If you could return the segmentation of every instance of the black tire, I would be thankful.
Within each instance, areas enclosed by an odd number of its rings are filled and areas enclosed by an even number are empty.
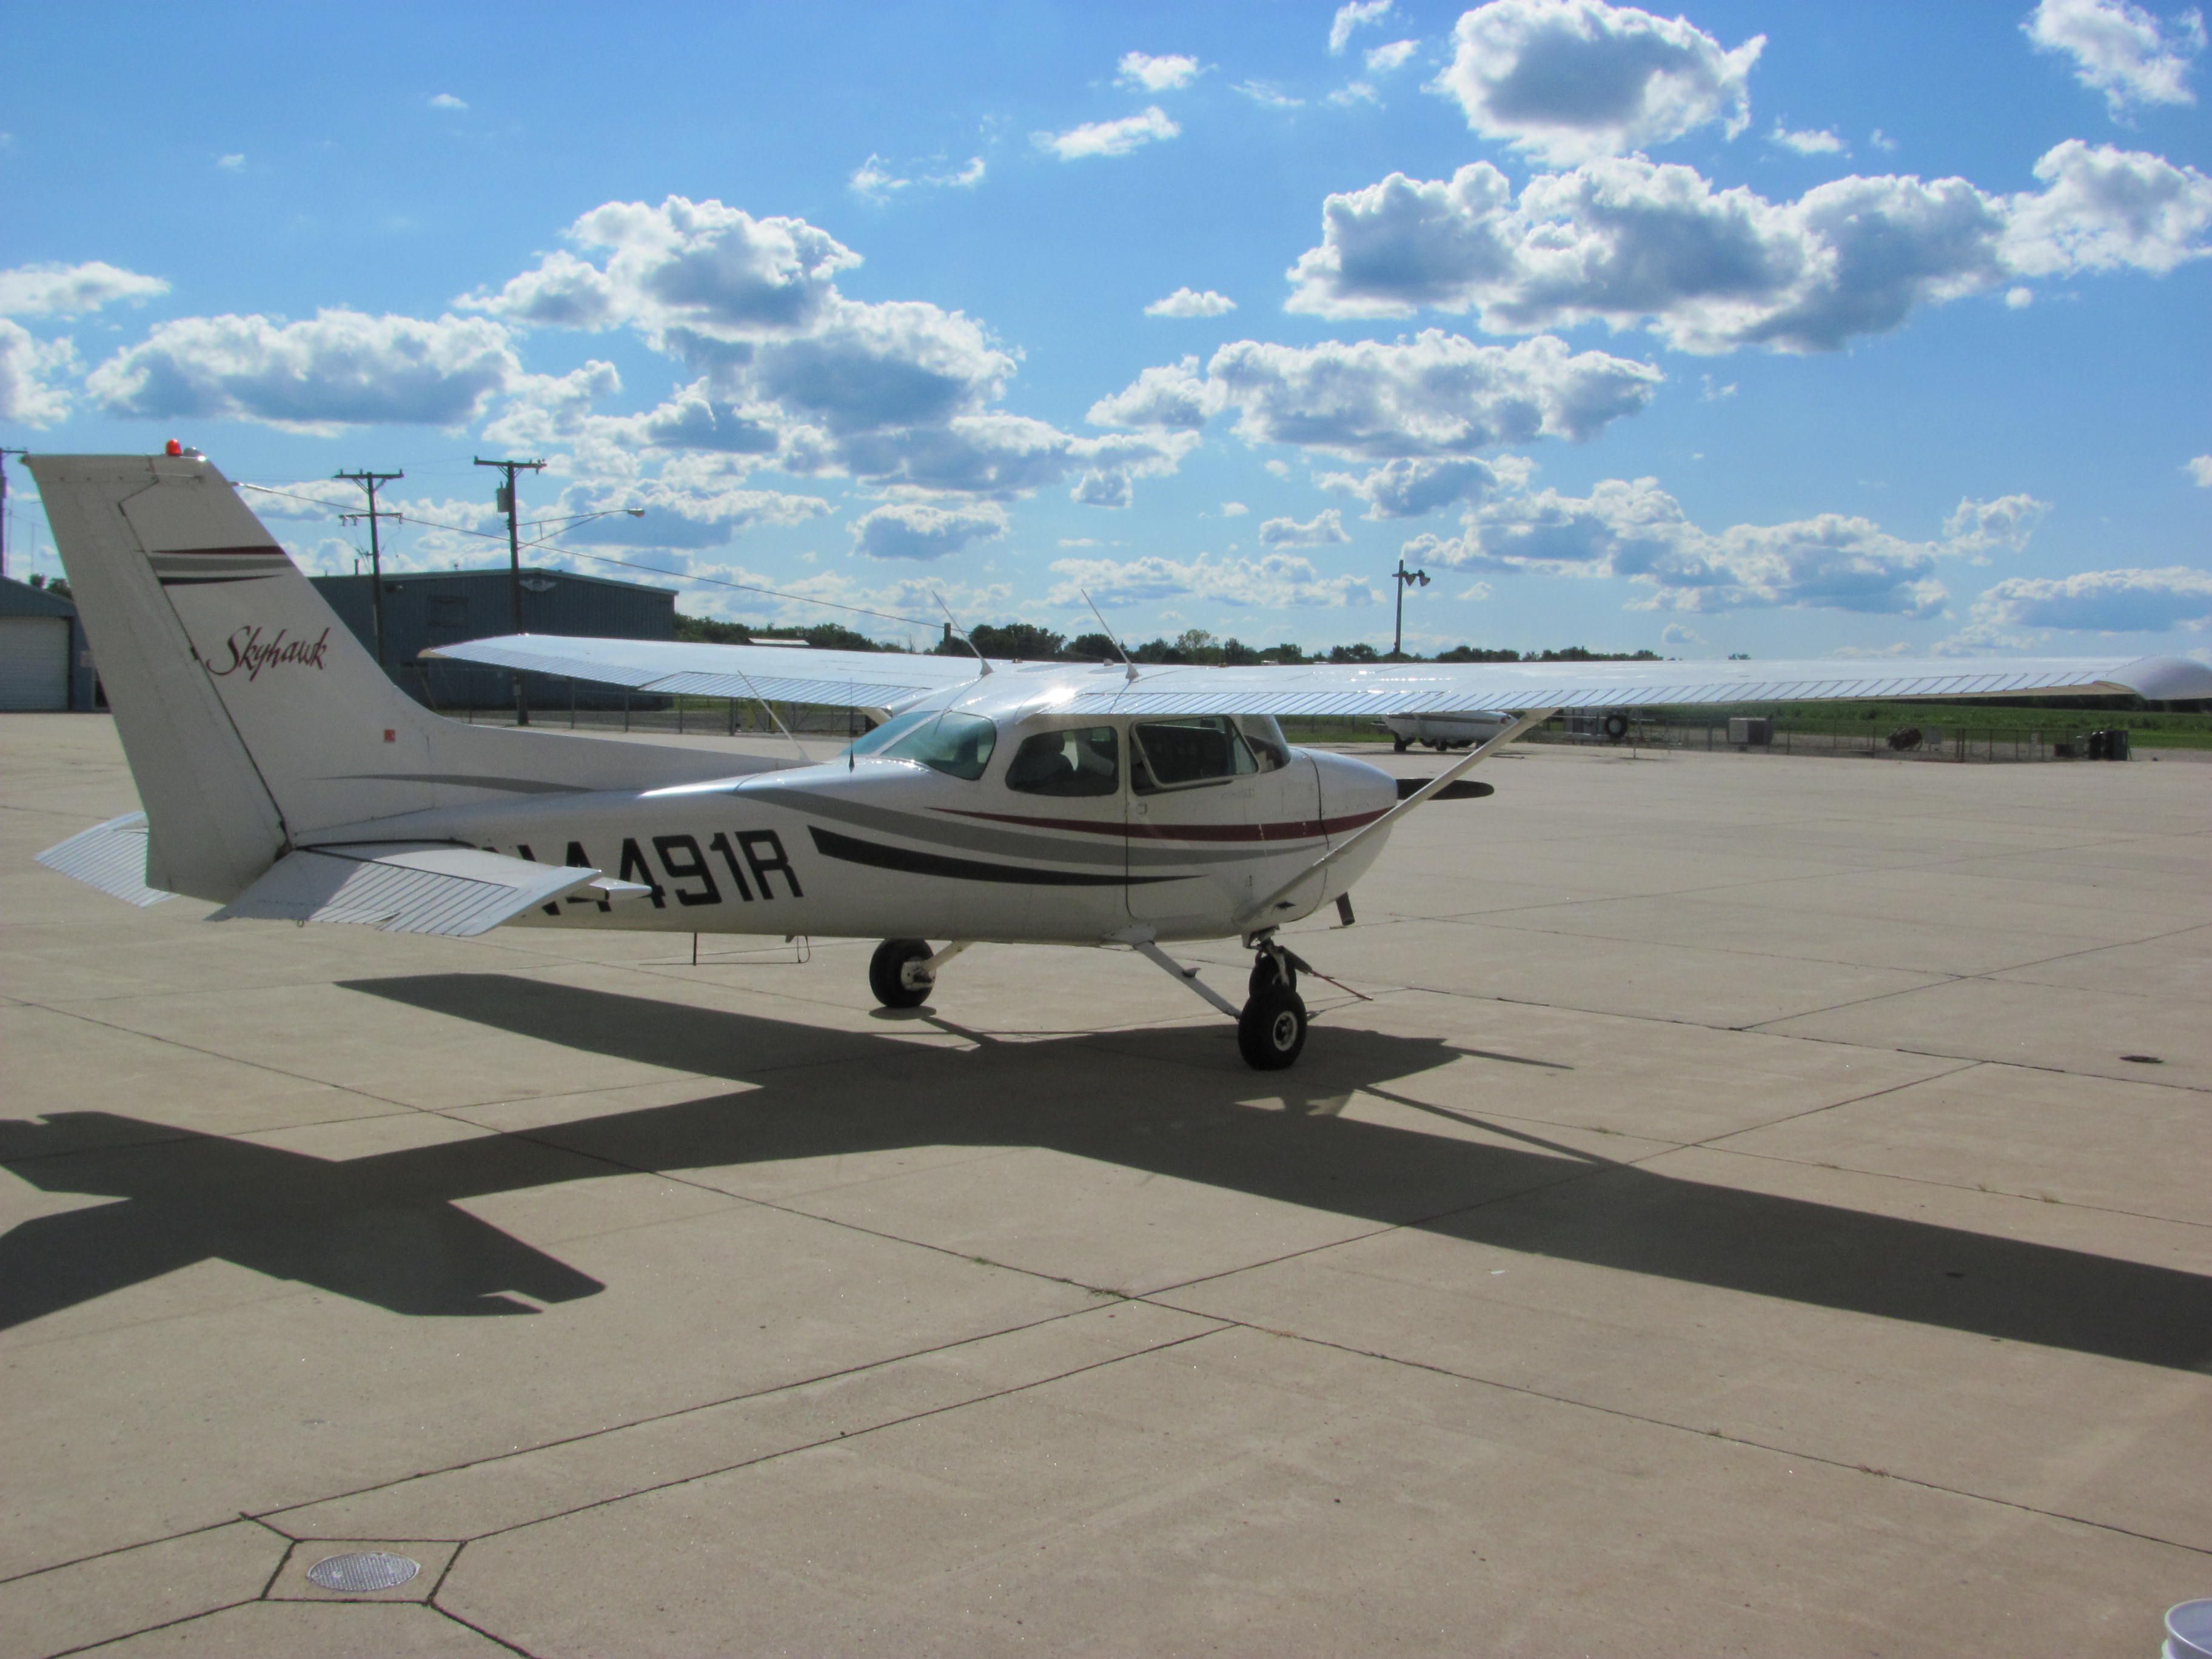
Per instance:
[[[1409,739],[1402,736],[1393,736],[1394,752],[1400,754],[1406,753],[1409,746]]]
[[[1602,731],[1607,740],[1617,744],[1626,739],[1629,728],[1629,721],[1626,715],[1619,714],[1607,714],[1602,719]]]
[[[927,1000],[933,988],[929,983],[911,987],[904,983],[901,969],[908,963],[924,961],[936,952],[927,941],[914,939],[886,939],[878,945],[872,957],[868,975],[871,989],[879,1003],[886,1008],[905,1009],[921,1006]]]
[[[1264,990],[1280,985],[1295,992],[1297,985],[1297,970],[1288,961],[1281,962],[1279,978],[1275,962],[1265,954],[1257,954],[1248,983],[1248,995],[1256,996]]]
[[[1238,1021],[1238,1045],[1243,1059],[1254,1070],[1270,1071],[1287,1068],[1297,1060],[1305,1041],[1308,1024],[1306,1008],[1296,992],[1277,985],[1257,992],[1248,1001]]]

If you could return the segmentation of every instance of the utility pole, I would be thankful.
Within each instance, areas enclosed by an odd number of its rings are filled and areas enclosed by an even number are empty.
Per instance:
[[[6,578],[5,527],[5,513],[7,486],[5,458],[11,455],[20,458],[26,456],[28,452],[25,449],[0,447],[0,579]]]
[[[341,514],[343,523],[367,520],[371,540],[373,631],[375,657],[380,669],[386,667],[385,625],[380,569],[380,518],[387,516],[399,518],[400,514],[381,513],[375,502],[379,484],[404,478],[403,471],[386,474],[367,470],[336,474],[335,477],[358,483],[367,492],[368,507],[365,513]]]
[[[1426,586],[1431,580],[1425,570],[1407,570],[1401,554],[1393,579],[1396,601],[1396,618],[1394,632],[1393,661],[1403,659],[1402,647],[1403,599],[1407,587],[1414,586]]]
[[[495,501],[507,516],[510,545],[510,588],[512,622],[511,632],[522,634],[522,591],[520,574],[518,523],[515,474],[520,470],[541,471],[546,464],[541,459],[526,460],[474,459],[474,465],[501,469],[504,481],[496,492]],[[518,726],[529,725],[529,714],[523,678],[519,670],[513,676]]]

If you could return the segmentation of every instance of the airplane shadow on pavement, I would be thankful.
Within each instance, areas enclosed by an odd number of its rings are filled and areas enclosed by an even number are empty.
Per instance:
[[[1484,1127],[1508,1145],[1342,1117],[1334,1109],[1355,1089],[1376,1091],[1468,1053],[1440,1040],[1327,1026],[1294,1071],[1264,1079],[1243,1069],[1224,1029],[1187,1027],[1004,1042],[964,1051],[805,1028],[805,1058],[749,1066],[746,1056],[791,1053],[793,1025],[506,975],[441,975],[351,981],[346,988],[549,1042],[749,1084],[745,1091],[336,1162],[94,1111],[0,1122],[0,1164],[40,1189],[118,1200],[27,1222],[0,1238],[0,1328],[18,1324],[204,1260],[219,1259],[409,1315],[515,1315],[601,1291],[603,1285],[459,1207],[472,1198],[635,1170],[679,1171],[925,1146],[1035,1146],[1232,1191],[1544,1256],[2166,1367],[2201,1370],[2212,1361],[2212,1278],[2070,1249],[1691,1181],[1601,1159],[1466,1114],[1404,1103]],[[1117,1092],[1094,1081],[1111,1050],[1143,1064],[1143,1085]]]

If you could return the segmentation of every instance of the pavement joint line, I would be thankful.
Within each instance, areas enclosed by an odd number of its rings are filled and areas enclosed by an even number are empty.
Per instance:
[[[242,1516],[288,1539],[270,1518],[377,1493],[389,1492],[420,1481],[578,1445],[616,1433],[670,1422],[709,1410],[761,1400],[951,1352],[975,1344],[1037,1330],[1063,1320],[1097,1311],[1100,1304],[1065,1310],[1026,1322],[804,1377],[683,1406],[574,1434],[411,1473],[403,1476],[287,1504],[280,1508]],[[81,1563],[74,1561],[34,1571],[44,1572]],[[89,1560],[122,1552],[118,1549],[81,1559]],[[143,1547],[144,1543],[122,1547],[122,1550]],[[167,1542],[167,1537],[144,1542]],[[1136,1299],[1117,1296],[1118,1302]]]
[[[1822,1170],[1875,1180],[1893,1181],[1999,1199],[2124,1217],[2162,1224],[2212,1231],[2212,1221],[2195,1220],[2124,1209],[2083,1200],[1954,1182],[1712,1145],[1707,1142],[1676,1150],[1703,1150],[1737,1157],[1802,1168]]]
[[[1216,1335],[1239,1322],[1156,1304],[1164,1310],[1212,1322],[1211,1328],[1122,1354],[1115,1355],[942,1405],[906,1413],[849,1431],[743,1459],[727,1465],[648,1484],[611,1498],[599,1498],[486,1531],[471,1541],[500,1536],[698,1482],[952,1413],[985,1405],[1099,1370],[1155,1355]],[[1146,1301],[1144,1297],[1121,1297],[1122,1302]]]
[[[1320,1346],[1389,1364],[1431,1372],[1472,1384],[1605,1415],[1847,1472],[1853,1472],[1942,1494],[2168,1547],[2212,1559],[2212,1545],[2195,1544],[1909,1474],[1751,1438],[1718,1428],[1699,1429],[1686,1423],[1455,1370],[1440,1363],[1391,1354],[1303,1333],[1257,1324],[1218,1312],[1199,1315],[1262,1335]],[[1199,1311],[1164,1302],[1156,1304],[1174,1311],[1195,1315]],[[1161,1291],[1132,1299],[1152,1303]]]
[[[524,1659],[538,1659],[531,1650],[486,1627],[465,1618],[437,1601],[434,1590],[431,1598],[423,1604],[437,1613]],[[441,1573],[440,1583],[442,1588],[446,1575]],[[451,1562],[446,1570],[450,1572]]]
[[[119,1545],[76,1558],[0,1577],[0,1588],[17,1583],[47,1574],[144,1548],[197,1536],[246,1521],[255,1522],[258,1518],[239,1511],[223,1518],[153,1538]],[[285,1535],[276,1532],[277,1538],[283,1539]]]
[[[2079,1078],[2195,1094],[2212,1093],[2212,1085],[2177,1081],[2157,1076],[2118,1076],[2100,1072],[2079,1070],[2060,1064],[1982,1054],[1962,1054],[1948,1051],[1900,1046],[1875,1047],[1853,1039],[1826,1036],[1803,1032],[1765,1032],[1753,1028],[1741,1028],[1753,1034],[1882,1053],[1933,1059],[1950,1059],[1998,1066],[2069,1078]]]
[[[221,1613],[258,1604],[264,1597],[247,1598],[165,1620],[116,1636],[103,1637],[97,1641],[64,1649],[48,1650],[43,1659],[68,1659],[69,1656],[97,1651],[119,1643],[216,1616]]]

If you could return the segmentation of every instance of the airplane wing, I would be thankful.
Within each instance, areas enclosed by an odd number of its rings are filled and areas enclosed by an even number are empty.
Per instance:
[[[656,695],[750,699],[890,712],[933,691],[974,681],[980,672],[975,658],[839,651],[799,647],[772,647],[518,635],[431,648],[423,655],[614,685]]]
[[[1953,700],[2030,695],[2137,695],[2155,700],[2212,698],[2212,667],[2184,659],[2111,657],[2081,659],[1980,658],[1472,664],[1425,663],[1322,664],[1232,667],[1140,665],[1133,681],[1120,672],[1067,666],[1087,679],[1066,706],[1070,714],[1379,716],[1594,708],[1753,704],[1849,699]],[[972,682],[979,671],[974,659],[520,635],[438,648],[432,654],[674,695],[746,697],[890,710],[935,690]]]

